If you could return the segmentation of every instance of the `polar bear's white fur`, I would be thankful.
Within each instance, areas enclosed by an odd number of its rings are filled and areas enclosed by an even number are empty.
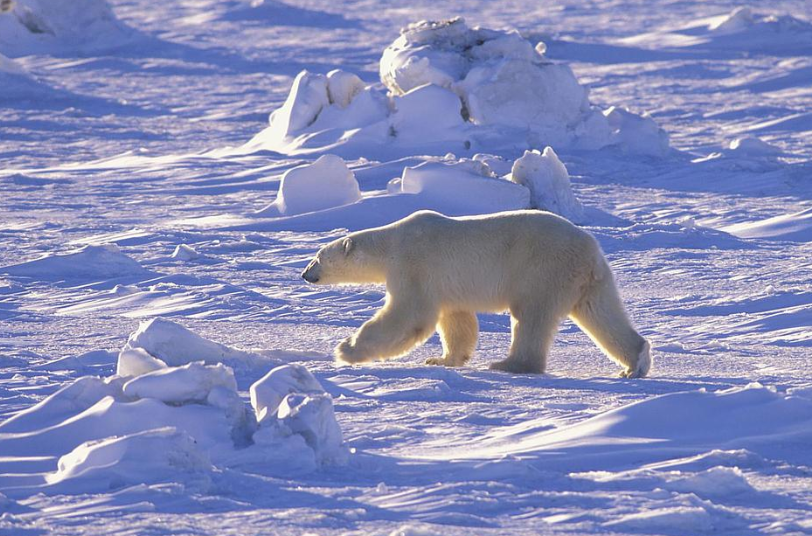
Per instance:
[[[451,218],[424,210],[385,226],[352,233],[323,247],[301,275],[307,281],[318,285],[341,284],[386,283],[386,304],[353,335],[336,346],[336,359],[350,364],[401,356],[439,330],[444,350],[444,356],[427,360],[431,365],[462,366],[473,356],[478,334],[477,312],[511,312],[512,340],[507,359],[491,364],[492,369],[520,373],[540,373],[545,370],[547,356],[560,322],[569,315],[611,359],[623,366],[622,377],[643,377],[651,367],[650,344],[633,328],[624,309],[611,271],[595,238],[563,218],[541,211],[520,211],[470,217]]]

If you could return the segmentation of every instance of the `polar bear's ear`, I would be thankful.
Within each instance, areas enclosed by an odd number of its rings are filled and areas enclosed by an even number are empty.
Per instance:
[[[342,246],[343,244],[343,249],[345,256],[349,254],[355,245],[351,238],[348,237],[343,240]]]

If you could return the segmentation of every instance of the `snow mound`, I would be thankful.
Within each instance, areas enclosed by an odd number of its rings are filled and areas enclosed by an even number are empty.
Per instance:
[[[390,185],[396,193],[398,184],[402,193],[418,195],[430,205],[439,206],[444,213],[478,214],[503,211],[524,209],[530,207],[530,193],[527,188],[496,177],[484,163],[472,160],[460,159],[427,161],[413,167],[404,168],[401,178]]]
[[[202,491],[209,487],[213,467],[207,455],[199,450],[194,439],[185,432],[172,427],[166,427],[119,437],[112,437],[84,443],[59,459],[57,472],[47,475],[46,480],[52,485],[68,482],[72,492],[107,490],[131,485],[165,480],[171,475],[172,480],[184,482],[187,488],[196,488]]]
[[[185,244],[178,244],[174,250],[170,258],[185,261],[190,261],[195,260],[200,258],[200,254],[192,247]]]
[[[603,112],[611,129],[613,142],[624,150],[636,154],[655,156],[666,156],[670,149],[668,135],[648,114],[638,115],[624,108],[616,107],[611,107]]]
[[[201,361],[207,364],[214,364],[226,362],[243,363],[261,359],[256,355],[207,340],[175,322],[161,318],[156,318],[141,323],[138,329],[130,335],[128,341],[120,353],[118,369],[120,375],[128,375],[146,372],[145,368],[160,368],[160,365],[149,359],[141,353],[134,355],[130,351],[134,349],[141,349],[154,359],[159,360],[168,366],[181,366],[197,361]]]
[[[775,15],[754,13],[749,7],[741,6],[726,14],[692,21],[677,29],[670,28],[646,33],[622,39],[621,43],[658,49],[663,48],[689,48],[714,49],[734,52],[747,51],[766,53],[793,54],[808,54],[812,48],[812,24],[789,15]]]
[[[619,145],[631,153],[666,155],[669,139],[649,116],[638,116],[626,110],[612,114],[613,108],[604,113],[590,104],[587,89],[579,83],[568,66],[549,61],[543,56],[544,43],[534,46],[517,32],[468,27],[461,18],[443,21],[420,21],[402,29],[400,37],[385,50],[380,61],[380,76],[388,94],[373,86],[365,86],[357,76],[337,70],[325,75],[302,71],[296,78],[284,105],[270,114],[270,126],[237,151],[273,150],[287,154],[333,153],[357,157],[373,151],[396,155],[420,153],[438,155],[448,152],[475,154],[477,149],[515,151],[517,147],[524,148],[548,145],[594,150],[610,145]]]
[[[314,162],[288,170],[283,176],[277,198],[272,204],[258,212],[256,215],[266,217],[287,216],[317,211],[353,203],[361,199],[361,195],[358,183],[353,173],[347,166],[343,159],[334,155],[323,155]]]
[[[90,244],[77,251],[65,254],[48,254],[39,259],[9,266],[0,267],[0,273],[5,273],[11,275],[28,277],[48,281],[71,280],[106,279],[120,277],[144,275],[149,272],[138,263],[138,262],[124,254],[115,244],[98,246]]]
[[[667,489],[689,493],[694,493],[703,497],[722,497],[754,491],[741,470],[737,467],[714,467],[705,471],[671,481],[666,484]]]
[[[739,223],[722,228],[723,231],[741,238],[755,238],[785,240],[789,240],[801,242],[812,242],[812,207],[798,212],[774,217],[759,221]]]
[[[63,52],[66,48],[84,50],[118,45],[130,38],[134,32],[116,18],[108,3],[104,0],[15,0],[9,12],[0,15],[0,49],[6,54],[14,56],[50,51]]]
[[[510,180],[528,188],[530,192],[530,206],[537,209],[544,210],[558,214],[576,223],[582,223],[584,218],[584,209],[580,202],[576,199],[572,191],[568,171],[551,147],[546,147],[542,153],[535,151],[526,151],[523,156],[514,162],[510,176]]]
[[[349,453],[335,417],[332,399],[306,368],[294,364],[276,368],[251,387],[251,407],[247,407],[240,395],[233,370],[222,364],[189,363],[178,367],[159,363],[158,368],[141,373],[132,368],[132,376],[106,378],[83,377],[0,425],[0,441],[3,445],[0,473],[14,473],[34,488],[54,493],[91,493],[139,483],[174,482],[187,488],[204,490],[209,486],[211,473],[225,468],[250,466],[270,475],[313,470],[324,464],[346,463]],[[147,326],[142,332],[180,335],[180,346],[185,342],[204,353],[214,344],[176,327],[160,327]],[[139,347],[127,349],[137,364],[152,363],[145,356],[158,361]]]
[[[783,154],[781,149],[762,140],[756,137],[748,136],[749,137],[737,138],[730,142],[725,152],[728,154],[747,157],[771,157]]]

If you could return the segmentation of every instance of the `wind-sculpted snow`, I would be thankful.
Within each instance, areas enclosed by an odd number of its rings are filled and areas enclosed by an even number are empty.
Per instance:
[[[810,533],[812,278],[810,259],[812,59],[808,5],[800,0],[744,5],[728,2],[529,2],[261,1],[127,2],[0,1],[0,387],[0,534],[127,534],[421,536],[596,534],[682,535],[793,535]],[[423,365],[443,352],[438,336],[397,361],[336,367],[332,349],[384,305],[384,285],[311,287],[300,276],[317,249],[347,232],[389,223],[424,208],[462,215],[529,206],[559,211],[592,233],[607,255],[631,318],[651,344],[658,370],[644,381],[616,379],[614,367],[572,323],[564,321],[543,377],[488,372],[487,365],[505,357],[512,327],[506,314],[481,314],[477,351],[465,367],[450,369]],[[23,7],[35,16],[22,24]]]
[[[0,425],[0,437],[4,456],[0,463],[0,488],[15,494],[38,490],[53,494],[101,492],[141,483],[176,482],[191,491],[208,489],[213,471],[235,465],[266,464],[265,471],[314,470],[321,465],[346,463],[347,451],[333,412],[332,399],[313,376],[306,376],[307,382],[278,381],[292,366],[277,367],[251,389],[253,410],[249,411],[240,397],[233,370],[218,360],[228,358],[227,352],[210,353],[211,348],[224,348],[169,323],[160,328],[149,325],[132,336],[127,347],[140,342],[159,328],[164,333],[159,350],[164,359],[155,370],[127,369],[127,376],[114,375],[106,378],[82,377]],[[185,352],[198,352],[200,360],[176,367],[164,364],[186,360]],[[269,397],[279,397],[275,408],[269,408]],[[304,367],[296,366],[298,375],[310,375]],[[166,333],[177,334],[172,346]],[[51,466],[58,458],[58,467]]]

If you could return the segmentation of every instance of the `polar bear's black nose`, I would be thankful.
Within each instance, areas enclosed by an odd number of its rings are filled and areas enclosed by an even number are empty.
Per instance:
[[[307,270],[302,273],[302,278],[306,281],[310,283],[314,283],[318,282],[319,278],[318,277],[311,274],[310,274]]]

